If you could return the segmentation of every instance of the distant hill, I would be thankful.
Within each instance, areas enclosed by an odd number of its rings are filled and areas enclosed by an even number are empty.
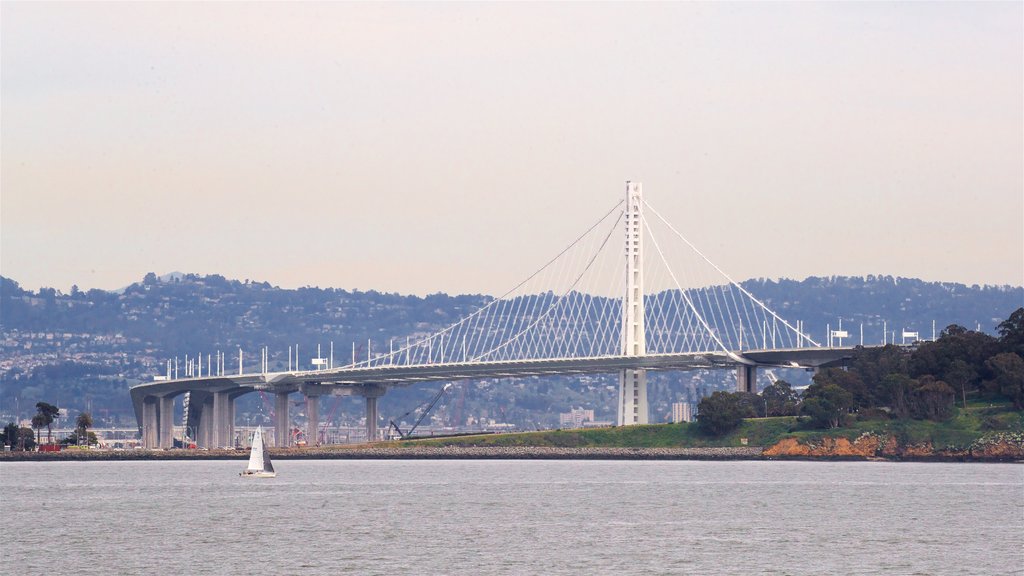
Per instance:
[[[166,371],[166,359],[227,351],[233,371],[239,346],[255,361],[261,346],[270,348],[272,369],[286,368],[288,347],[298,344],[303,358],[311,358],[319,344],[325,357],[333,341],[336,365],[350,363],[354,342],[358,358],[365,358],[367,347],[378,353],[409,338],[436,332],[489,301],[490,296],[434,294],[424,297],[312,287],[285,290],[263,282],[230,280],[218,275],[203,276],[175,273],[158,278],[154,273],[118,292],[73,289],[68,295],[47,287],[36,292],[22,289],[17,282],[0,276],[0,419],[31,415],[36,401],[44,400],[75,411],[90,409],[96,417],[133,425],[126,387]],[[863,324],[865,344],[881,343],[883,322],[898,340],[902,329],[918,331],[924,339],[931,336],[933,320],[938,331],[953,323],[993,334],[996,325],[1024,303],[1024,287],[973,286],[880,276],[745,281],[743,286],[786,319],[803,321],[807,333],[823,342],[827,324],[836,327],[841,319],[856,344]],[[522,428],[557,426],[558,413],[577,406],[595,410],[598,419],[612,419],[615,377],[533,379],[499,386],[490,381],[456,386],[455,396],[441,412],[443,417],[464,423],[468,418],[512,423]],[[672,402],[692,395],[694,383],[713,388],[728,379],[720,376],[667,374],[651,378],[652,421],[662,420]],[[381,402],[382,414],[404,413],[430,396],[437,385],[390,391]],[[338,400],[339,404],[322,411],[340,421],[357,421],[363,410],[355,400]],[[265,414],[259,398],[249,398],[239,406],[241,417]]]

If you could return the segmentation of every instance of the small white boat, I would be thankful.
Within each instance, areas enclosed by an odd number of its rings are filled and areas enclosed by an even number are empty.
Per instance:
[[[277,476],[268,453],[266,453],[263,440],[262,427],[258,427],[253,436],[249,462],[247,468],[239,475],[245,477],[256,477],[271,478]]]

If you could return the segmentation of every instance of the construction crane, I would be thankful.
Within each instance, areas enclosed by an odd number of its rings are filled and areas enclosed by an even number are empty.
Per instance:
[[[400,439],[406,439],[411,437],[413,433],[423,421],[444,394],[447,391],[452,387],[452,383],[447,383],[435,394],[414,424],[407,432],[403,432],[394,420],[390,420],[390,425],[389,432],[392,428]],[[399,417],[399,421],[408,416],[421,407],[417,407],[407,412]]]

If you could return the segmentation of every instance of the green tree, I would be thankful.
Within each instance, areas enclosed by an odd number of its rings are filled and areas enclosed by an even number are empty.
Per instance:
[[[986,366],[993,376],[991,387],[1003,395],[1011,399],[1016,410],[1024,410],[1024,359],[1016,353],[1006,352],[992,356],[986,362]]]
[[[9,446],[11,450],[14,450],[17,444],[19,432],[18,426],[13,422],[9,422],[0,433],[0,445]]]
[[[32,417],[31,423],[32,428],[36,430],[35,437],[35,443],[39,445],[40,441],[41,429],[45,426],[47,426],[47,422],[46,417],[42,414],[37,414]]]
[[[972,366],[962,359],[956,359],[950,365],[945,374],[945,380],[953,387],[961,392],[963,407],[966,408],[966,402],[967,390],[969,387],[973,388],[973,383],[976,382],[978,377],[977,372]]]
[[[24,427],[19,429],[18,438],[18,445],[22,451],[34,449],[37,443],[34,437],[34,431],[30,428]]]
[[[944,330],[938,340],[921,344],[919,348],[912,354],[909,364],[909,375],[916,378],[926,375],[931,375],[940,379],[945,379],[954,362],[959,359],[980,371],[986,359],[998,351],[999,345],[995,338],[979,332],[971,331],[957,325],[951,325]]]
[[[93,420],[91,416],[88,412],[81,412],[76,419],[76,435],[78,440],[86,439],[88,438],[87,429],[93,426]]]
[[[755,418],[764,416],[765,407],[763,399],[757,394],[746,392],[735,392],[731,394],[736,395],[742,418]]]
[[[59,414],[59,409],[58,407],[45,402],[38,402],[36,405],[38,411],[35,417],[33,417],[33,427],[36,427],[36,417],[41,417],[41,420],[48,430],[48,443],[52,443],[52,425]]]
[[[714,436],[723,435],[737,428],[742,422],[744,415],[744,410],[737,394],[718,391],[709,396],[704,398],[699,402],[697,416],[698,428],[706,434]]]
[[[64,445],[72,445],[79,446],[84,445],[91,446],[99,444],[96,434],[90,431],[85,434],[79,434],[78,429],[69,435],[60,443]]]
[[[804,395],[804,399],[801,405],[801,414],[808,417],[810,426],[818,428],[838,428],[842,423],[843,417],[849,410],[855,406],[853,394],[844,388],[834,384],[821,384],[815,383],[808,387]]]
[[[945,382],[928,375],[919,378],[912,387],[913,395],[913,405],[912,412],[915,417],[938,421],[948,418],[952,411],[955,390]]]
[[[891,410],[892,414],[899,418],[905,418],[910,417],[913,403],[912,392],[917,382],[905,374],[901,373],[893,373],[886,376],[883,380],[882,386],[889,398],[888,403]]]
[[[999,324],[997,328],[1000,335],[999,342],[1005,352],[1013,352],[1024,357],[1024,306],[1016,310],[1009,316],[1007,320]]]
[[[767,416],[772,417],[798,415],[799,396],[792,388],[789,383],[783,380],[779,380],[764,389],[761,394],[762,399],[766,405]]]
[[[874,406],[874,401],[868,388],[857,373],[839,368],[827,368],[814,375],[813,382],[819,386],[834,385],[850,393],[852,404],[849,408],[864,408]]]
[[[906,350],[894,345],[887,345],[880,348],[856,348],[850,366],[850,371],[857,374],[866,387],[868,392],[876,406],[885,405],[889,402],[888,391],[883,383],[887,375],[895,373],[908,373],[907,366],[910,355]]]

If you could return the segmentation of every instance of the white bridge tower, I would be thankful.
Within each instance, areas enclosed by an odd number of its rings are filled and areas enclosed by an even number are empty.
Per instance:
[[[642,356],[646,355],[643,268],[643,225],[642,214],[643,200],[641,183],[627,181],[626,186],[625,236],[626,244],[626,291],[623,300],[621,345],[623,356]],[[644,369],[623,369],[620,373],[619,385],[618,416],[618,425],[648,424],[646,373]]]

